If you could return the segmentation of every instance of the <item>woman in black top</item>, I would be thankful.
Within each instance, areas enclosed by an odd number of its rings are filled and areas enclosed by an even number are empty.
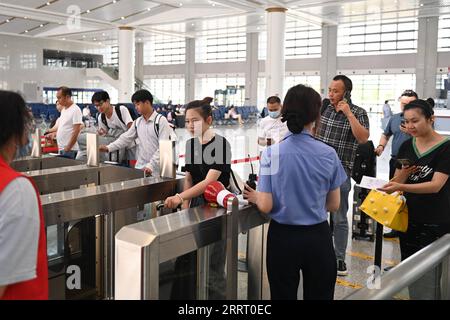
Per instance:
[[[193,137],[186,142],[186,163],[185,168],[186,176],[184,182],[183,192],[165,200],[165,206],[173,209],[181,205],[183,209],[206,204],[203,194],[207,186],[214,181],[220,181],[225,187],[229,186],[231,167],[231,148],[229,142],[223,137],[217,134],[211,129],[212,121],[212,110],[210,105],[211,99],[207,98],[190,102],[186,107],[186,128]],[[196,299],[196,252],[191,252],[177,259],[175,268],[178,278],[173,285],[171,299]],[[209,250],[210,258],[210,266],[208,284],[209,299],[223,299],[225,291],[225,241],[220,241],[211,245]]]
[[[404,115],[407,129],[413,138],[403,143],[398,154],[398,159],[408,159],[412,166],[396,170],[394,179],[380,190],[390,193],[397,191],[403,191],[406,198],[409,212],[408,231],[400,236],[401,259],[404,260],[441,237],[445,234],[450,232],[450,182],[449,178],[450,172],[450,140],[437,133],[433,128],[434,120],[433,109],[425,100],[415,100],[404,107]],[[434,294],[439,290],[440,270],[426,275],[426,276],[409,288],[411,298],[418,299],[434,299],[440,298]]]

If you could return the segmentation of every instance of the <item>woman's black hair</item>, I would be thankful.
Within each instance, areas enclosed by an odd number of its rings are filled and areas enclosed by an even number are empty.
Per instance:
[[[435,103],[434,99],[430,97],[431,98],[427,98],[426,101],[430,104],[431,108],[434,108],[435,107]]]
[[[210,104],[213,100],[214,99],[210,97],[206,97],[202,100],[196,100],[192,101],[187,104],[185,110],[185,114],[188,110],[195,109],[199,109],[198,111],[201,115],[204,120],[205,120],[210,116],[212,116],[212,109]]]
[[[427,101],[421,99],[417,99],[412,101],[404,107],[404,112],[408,110],[415,109],[420,109],[422,113],[425,117],[426,119],[430,119],[434,114],[433,108],[430,105]]]
[[[287,126],[290,131],[295,134],[301,133],[303,130],[305,125],[315,121],[318,117],[322,101],[320,95],[313,89],[307,86],[300,84],[289,89],[284,100],[281,113],[283,122],[287,122]]]
[[[31,116],[24,100],[20,95],[14,92],[0,90],[0,129],[0,148],[3,148],[10,140],[13,137],[21,139],[25,131],[31,120]]]

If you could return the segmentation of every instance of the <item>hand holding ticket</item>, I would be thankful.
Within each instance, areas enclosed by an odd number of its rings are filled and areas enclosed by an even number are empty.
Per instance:
[[[362,188],[373,190],[371,189],[377,189],[381,188],[387,184],[389,182],[384,180],[375,178],[373,177],[363,176],[361,181],[358,186]]]

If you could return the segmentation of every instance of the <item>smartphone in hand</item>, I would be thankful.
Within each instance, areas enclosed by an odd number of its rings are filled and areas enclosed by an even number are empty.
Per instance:
[[[397,159],[396,161],[402,165],[402,166],[406,167],[411,166],[411,161],[408,159]]]

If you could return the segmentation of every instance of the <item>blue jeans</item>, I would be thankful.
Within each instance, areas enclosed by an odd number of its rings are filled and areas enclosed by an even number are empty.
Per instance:
[[[74,159],[76,158],[77,154],[78,151],[72,151],[74,150],[68,151],[60,150],[59,153],[60,156],[65,158]]]
[[[333,224],[334,244],[336,256],[336,259],[345,261],[346,251],[347,246],[348,242],[348,231],[349,229],[347,216],[349,205],[348,200],[349,194],[351,190],[351,181],[349,176],[346,181],[341,185],[340,190],[340,206],[337,212],[331,213]]]

